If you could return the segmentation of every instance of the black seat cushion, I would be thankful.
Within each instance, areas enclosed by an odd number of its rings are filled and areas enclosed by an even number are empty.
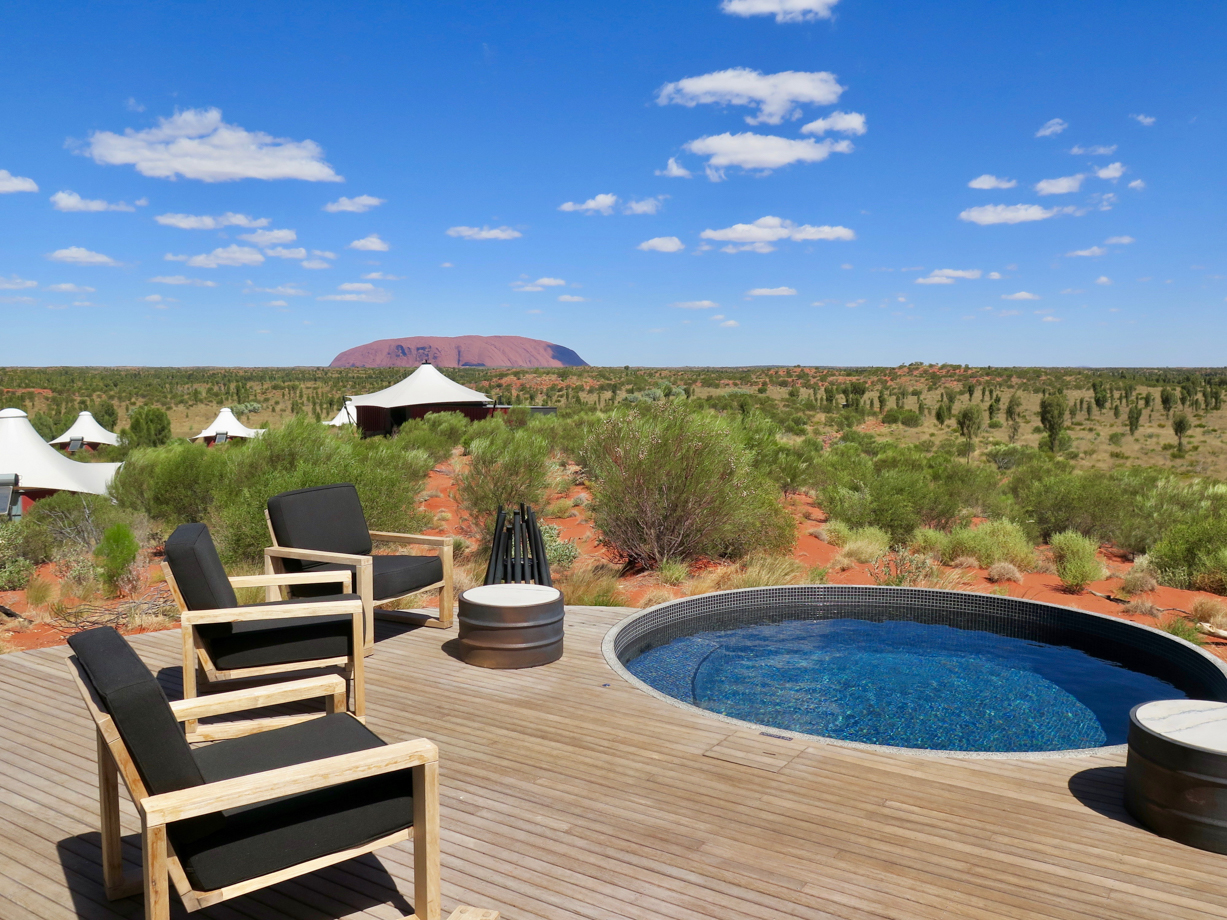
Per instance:
[[[178,823],[169,827],[170,839],[195,890],[214,890],[330,854],[365,844],[413,825],[411,772],[406,770],[221,812],[223,825],[207,835],[180,832]],[[355,719],[345,714],[335,714],[288,727],[216,743],[193,752],[203,776],[211,782],[381,746],[385,742]]]
[[[124,638],[113,627],[99,627],[69,636],[68,642],[113,721],[148,791],[154,795],[200,785],[204,780],[181,728],[160,685]]]
[[[267,503],[269,518],[278,546],[360,555],[370,555],[372,543],[357,489],[352,484],[343,483],[284,492],[270,498]]]
[[[165,556],[181,596],[189,610],[227,609],[237,606],[237,598],[218,555],[207,526],[200,523],[189,523],[178,526],[165,543]]]
[[[352,644],[352,615],[328,615],[201,625],[196,629],[215,667],[220,670],[259,667],[305,661],[349,656]],[[280,606],[300,601],[279,601],[265,604],[248,605],[245,609]],[[357,594],[327,596],[327,600],[358,600]]]
[[[372,554],[372,593],[375,600],[399,597],[443,580],[443,569],[441,557],[435,556],[409,556]],[[290,590],[295,597],[315,597],[336,589],[332,585],[295,585]],[[331,563],[303,563],[302,572],[347,571],[354,572],[356,567]]]

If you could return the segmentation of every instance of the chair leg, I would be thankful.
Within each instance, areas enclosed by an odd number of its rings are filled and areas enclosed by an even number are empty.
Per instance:
[[[196,697],[198,693],[198,683],[201,676],[195,648],[195,632],[192,626],[183,623],[181,627],[182,639],[182,693],[184,699],[191,699]],[[194,733],[197,729],[197,720],[189,720],[183,724],[185,732]]]
[[[365,654],[369,655],[373,653],[374,643],[373,570],[369,558],[365,564],[361,563],[356,566],[356,580],[355,589],[360,597],[363,607],[364,639]]]
[[[438,762],[433,762],[412,768],[414,820],[413,824],[414,846],[414,913],[419,920],[441,920],[440,885],[440,843]]]
[[[145,825],[143,832],[143,849],[145,916],[146,920],[169,920],[169,880],[167,862],[167,838],[165,825]]]
[[[118,771],[107,743],[100,732],[96,732],[99,791],[101,845],[104,885],[109,899],[114,899],[114,893],[124,888],[121,833],[118,788]]]

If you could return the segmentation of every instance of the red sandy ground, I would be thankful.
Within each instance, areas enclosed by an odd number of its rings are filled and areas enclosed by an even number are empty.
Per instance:
[[[1156,622],[1149,616],[1127,614],[1119,604],[1088,592],[1074,595],[1065,591],[1055,574],[1025,573],[1022,583],[1006,583],[1010,596],[1054,604],[1113,616],[1153,626]],[[809,533],[827,519],[820,509],[804,494],[787,499],[797,525],[797,537],[792,557],[807,567],[829,565],[840,551]],[[448,518],[423,531],[428,534],[471,537],[455,496],[453,459],[429,472],[426,490],[440,493],[422,503],[422,507],[436,516],[442,511]],[[565,517],[542,518],[543,522],[559,526],[563,539],[576,541],[582,559],[615,561],[600,545],[585,506],[574,506]],[[16,649],[39,648],[64,643],[66,634],[46,624],[37,624],[23,631],[7,633],[6,642]],[[661,586],[651,572],[621,578],[622,589],[630,605],[637,605],[648,592],[663,590],[681,597],[682,589]],[[1160,608],[1190,609],[1195,599],[1205,594],[1162,586],[1145,597]],[[1091,590],[1110,596],[1116,592],[1131,563],[1108,550],[1100,554],[1107,567],[1118,574],[1089,586]],[[862,563],[842,572],[828,574],[829,583],[873,585],[868,565]],[[984,569],[963,569],[969,580],[962,590],[987,594],[995,586],[987,580]],[[26,613],[25,592],[0,592],[0,603],[20,614]],[[1204,635],[1206,650],[1227,661],[1227,640]],[[585,488],[578,486],[551,497],[551,501],[588,494]],[[50,566],[43,566],[38,573],[44,578],[55,578]],[[710,562],[692,567],[692,573],[715,566]],[[437,607],[437,599],[429,599],[424,605]]]

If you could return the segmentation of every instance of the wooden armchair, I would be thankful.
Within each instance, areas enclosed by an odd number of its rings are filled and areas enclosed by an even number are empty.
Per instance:
[[[344,703],[344,681],[330,675],[170,703],[155,678],[124,639],[108,626],[70,636],[69,668],[96,727],[103,871],[107,897],[112,900],[144,892],[146,920],[168,920],[171,883],[189,912],[413,838],[415,918],[440,920],[438,749],[425,738],[388,745],[350,714],[334,710]],[[333,711],[324,718],[191,749],[177,723],[210,715],[322,696]],[[143,879],[123,877],[117,778],[122,778],[142,824]],[[497,920],[498,913],[461,907],[452,919]]]
[[[188,700],[213,683],[340,666],[352,687],[350,699],[354,713],[361,720],[365,714],[365,692],[363,666],[363,607],[357,595],[348,594],[353,576],[349,571],[227,577],[206,525],[196,523],[180,525],[166,542],[163,572],[181,612],[183,651],[183,694]],[[235,587],[264,587],[308,583],[331,593],[313,600],[238,605]],[[213,740],[228,736],[226,725],[202,727],[190,719],[186,727],[191,740]],[[272,719],[268,727],[288,724],[315,716],[285,716]]]
[[[265,568],[267,573],[318,573],[328,571],[353,572],[355,589],[364,607],[366,649],[373,649],[375,607],[397,601],[426,590],[440,589],[438,617],[399,611],[380,611],[380,617],[440,628],[450,628],[453,618],[452,537],[370,531],[355,486],[346,483],[288,491],[268,499],[266,514],[273,545],[265,550]],[[373,542],[392,542],[436,547],[439,554],[426,556],[373,554]],[[291,585],[288,592],[295,598],[316,595],[326,590],[313,585]],[[269,600],[275,599],[275,589],[269,589]]]

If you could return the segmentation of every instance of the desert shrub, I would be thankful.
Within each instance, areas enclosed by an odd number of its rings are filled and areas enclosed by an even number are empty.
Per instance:
[[[662,584],[673,586],[679,585],[689,576],[689,570],[687,564],[666,560],[659,565],[656,575]]]
[[[204,521],[213,504],[214,495],[226,478],[228,452],[208,448],[204,445],[180,441],[162,447],[133,450],[112,481],[108,492],[122,508],[139,511],[171,528],[183,523]]]
[[[624,606],[627,600],[619,585],[617,567],[597,562],[596,564],[575,568],[556,582],[556,586],[562,591],[566,604],[577,606]]]
[[[849,534],[847,541],[842,547],[844,555],[856,562],[861,563],[872,562],[882,556],[889,551],[891,544],[890,537],[885,531],[875,527],[854,528]]]
[[[171,437],[171,424],[169,416],[165,410],[154,406],[142,405],[135,409],[129,417],[129,425],[119,433],[121,443],[129,447],[156,447],[167,443]]]
[[[34,564],[23,555],[23,522],[0,523],[0,591],[22,590],[34,572]]]
[[[447,459],[455,447],[461,444],[470,424],[465,416],[457,412],[431,413],[420,419],[409,420],[402,424],[396,434],[394,441],[402,450],[419,450],[427,454],[435,464]]]
[[[1077,593],[1082,591],[1091,582],[1101,579],[1105,572],[1096,555],[1098,547],[1095,542],[1075,531],[1066,531],[1052,536],[1050,546],[1058,576],[1067,590]]]
[[[522,503],[540,507],[548,488],[547,475],[548,442],[528,428],[513,430],[506,428],[472,442],[469,447],[470,461],[468,467],[457,478],[457,496],[461,508],[483,540],[488,539],[499,507],[510,508]]]
[[[118,593],[121,582],[128,574],[138,555],[140,547],[130,528],[125,524],[120,523],[112,526],[107,529],[94,551],[94,557],[101,579],[111,595]]]
[[[1148,593],[1154,591],[1158,586],[1158,582],[1150,566],[1142,562],[1135,562],[1134,566],[1127,572],[1122,581],[1121,590],[1125,595],[1132,595]]]
[[[87,555],[93,551],[108,527],[123,521],[124,515],[114,504],[102,496],[81,493],[60,492],[36,502],[23,519],[21,531],[21,555],[36,564],[77,555]]]
[[[1031,570],[1035,561],[1035,553],[1032,543],[1021,526],[1011,521],[990,521],[982,524],[974,530],[977,540],[977,550],[975,554],[982,567],[989,567],[998,562],[1008,562],[1023,571]]]
[[[764,474],[753,469],[744,444],[726,421],[710,412],[693,410],[680,402],[664,402],[618,412],[604,420],[593,432],[580,456],[593,492],[592,514],[603,543],[632,563],[653,569],[665,560],[688,561],[704,556],[712,558],[741,558],[754,551],[784,551],[792,546],[794,525]]]
[[[1161,582],[1179,587],[1196,587],[1218,593],[1227,593],[1227,519],[1209,518],[1181,522],[1170,528],[1148,553],[1149,561],[1158,572]]]
[[[504,431],[507,427],[501,414],[497,414],[490,418],[471,423],[461,438],[461,444],[467,453],[474,441],[489,437]]]
[[[1173,616],[1159,623],[1159,628],[1172,635],[1198,646],[1204,645],[1204,639],[1198,627],[1185,618],[1178,616]]]
[[[956,557],[950,564],[952,568],[969,569],[979,567],[979,562],[975,556],[968,555]]]
[[[543,524],[540,528],[542,539],[545,549],[547,562],[551,569],[567,569],[578,559],[579,549],[576,543],[562,538],[560,529],[557,525]]]
[[[1123,606],[1123,610],[1127,613],[1137,615],[1149,616],[1158,620],[1161,614],[1161,610],[1157,605],[1150,601],[1143,598],[1134,598]]]
[[[779,555],[755,554],[746,559],[743,563],[730,573],[724,585],[728,589],[754,588],[793,584],[797,583],[806,573],[806,568],[790,557]]]
[[[540,517],[547,518],[563,518],[567,517],[571,514],[572,504],[569,499],[563,498],[548,504],[542,512]]]
[[[26,586],[26,595],[27,607],[32,610],[45,607],[51,603],[56,593],[55,585],[51,581],[39,577],[36,575],[31,577]]]
[[[654,588],[645,593],[638,603],[639,608],[644,609],[668,602],[674,599],[673,593],[664,588]]]
[[[912,553],[936,559],[940,559],[944,556],[949,537],[945,532],[931,528],[920,528],[913,535],[907,549]]]
[[[844,546],[847,542],[852,529],[842,522],[833,520],[828,522],[820,529],[821,539],[829,544],[838,548]]]
[[[870,576],[876,585],[910,587],[925,585],[933,578],[936,568],[930,559],[926,556],[905,552],[893,552],[883,556],[874,562],[869,571]]]
[[[827,584],[830,566],[813,566],[807,571],[803,580],[807,584]]]
[[[994,583],[1011,582],[1022,583],[1022,575],[1018,568],[1009,562],[1003,561],[999,561],[994,563],[988,568],[987,577],[989,581]]]
[[[1227,605],[1209,598],[1199,597],[1194,600],[1191,610],[1192,618],[1198,622],[1204,622],[1217,629],[1227,629]]]

